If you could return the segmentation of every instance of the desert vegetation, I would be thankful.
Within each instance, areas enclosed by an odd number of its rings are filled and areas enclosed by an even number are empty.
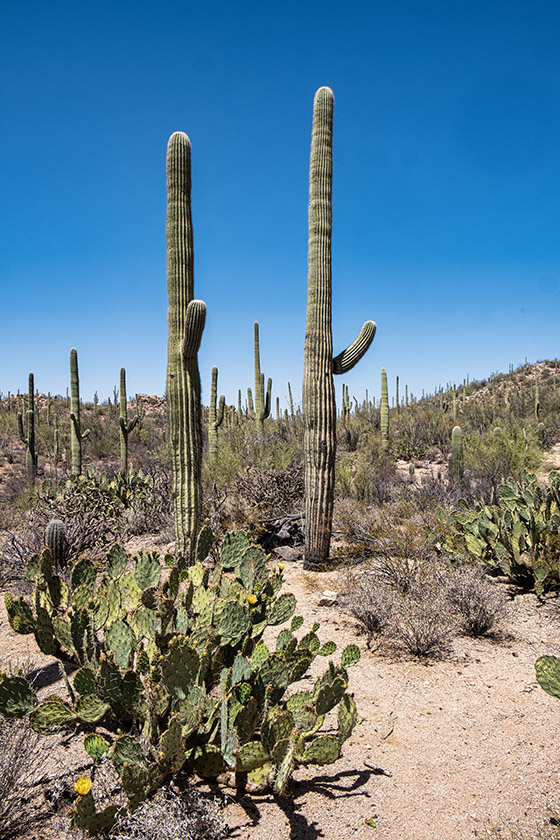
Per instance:
[[[387,369],[380,370],[381,399],[352,394],[343,383],[341,405],[336,407],[333,374],[345,375],[364,355],[374,339],[375,323],[366,321],[353,345],[333,356],[330,253],[333,96],[326,87],[316,94],[310,171],[309,284],[302,404],[288,382],[289,405],[273,404],[273,383],[261,370],[258,322],[254,327],[254,385],[242,399],[248,376],[241,372],[237,406],[218,396],[218,367],[202,373],[209,381],[210,405],[202,406],[198,354],[207,306],[193,295],[190,142],[185,133],[171,135],[167,156],[169,334],[167,396],[127,395],[124,367],[112,397],[81,400],[77,350],[70,349],[69,394],[55,396],[38,390],[32,373],[23,393],[0,395],[0,578],[5,595],[5,633],[33,640],[40,666],[5,661],[0,680],[0,830],[5,837],[27,836],[42,822],[75,836],[220,838],[229,834],[215,800],[234,795],[241,801],[267,792],[283,803],[298,785],[297,773],[337,764],[355,735],[361,715],[354,675],[361,658],[381,656],[427,662],[449,657],[455,639],[485,639],[499,645],[507,633],[508,604],[528,591],[541,603],[560,583],[560,473],[546,467],[560,439],[560,362],[525,364],[484,380],[449,384],[416,396],[396,377],[392,405]],[[335,575],[337,590],[326,604],[352,624],[361,641],[323,638],[319,624],[284,586],[296,574]],[[36,771],[50,738],[72,740],[80,757],[70,770]],[[548,654],[539,657],[532,675],[549,695],[560,697],[560,659]]]

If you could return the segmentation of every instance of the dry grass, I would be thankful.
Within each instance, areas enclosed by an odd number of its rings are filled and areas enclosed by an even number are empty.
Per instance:
[[[383,555],[380,559],[374,558],[369,564],[347,572],[343,582],[342,603],[368,633],[369,641],[376,636],[385,643],[419,657],[440,656],[446,652],[453,636],[463,634],[474,636],[487,635],[495,631],[505,614],[506,594],[489,581],[481,568],[469,566],[452,567],[440,561],[432,562],[429,567],[422,564],[414,569],[407,568],[406,587],[402,588],[402,576],[388,576],[387,568],[399,568],[400,558],[393,559]]]
[[[37,785],[40,774],[38,767],[38,748],[40,739],[30,728],[28,720],[6,720],[0,716],[0,836],[5,840],[27,836],[30,829],[49,815],[49,811],[39,792]]]
[[[108,835],[108,840],[221,840],[229,835],[229,830],[220,817],[218,809],[214,802],[207,799],[190,787],[180,794],[170,787],[161,790],[150,800],[144,802],[131,814],[124,819],[120,819]]]

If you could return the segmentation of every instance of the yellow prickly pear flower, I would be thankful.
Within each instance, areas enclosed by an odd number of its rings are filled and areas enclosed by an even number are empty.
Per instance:
[[[257,596],[251,593],[247,597],[247,601],[250,605],[254,605],[257,601]]]
[[[85,796],[91,791],[92,783],[90,779],[86,777],[80,777],[75,783],[74,787],[77,793],[81,796]]]

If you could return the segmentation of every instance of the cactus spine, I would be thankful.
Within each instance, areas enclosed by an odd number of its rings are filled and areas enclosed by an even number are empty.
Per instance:
[[[333,359],[332,336],[332,288],[331,265],[332,203],[332,134],[334,97],[331,89],[323,86],[315,94],[310,167],[308,285],[303,388],[306,534],[304,569],[322,568],[328,560],[332,525],[336,439],[336,409],[333,373],[345,373],[355,365],[368,349],[375,332],[375,325],[371,320],[365,323],[356,341],[339,355]]]
[[[256,428],[261,433],[263,429],[264,420],[270,416],[271,402],[272,381],[269,377],[265,394],[264,384],[265,380],[264,373],[261,372],[260,363],[259,324],[255,320],[254,325],[254,364],[255,386],[255,402],[251,414],[254,418],[256,422]],[[250,405],[252,404],[252,400],[250,400]]]
[[[460,426],[454,426],[452,430],[452,441],[451,464],[451,476],[454,483],[458,484],[462,481],[463,475],[463,452],[462,431]]]
[[[128,439],[129,435],[141,420],[141,416],[137,413],[133,420],[128,421],[127,416],[126,372],[124,367],[120,368],[120,416],[119,420],[120,436],[121,470],[126,477],[128,470]]]
[[[215,365],[212,369],[211,392],[209,407],[209,421],[208,434],[209,456],[212,461],[217,460],[218,448],[218,429],[224,420],[225,402],[225,398],[222,394],[219,399],[219,406],[217,399],[218,368]]]
[[[19,436],[26,448],[26,471],[28,484],[33,485],[37,474],[37,455],[35,449],[35,416],[34,393],[34,377],[33,373],[29,373],[28,384],[28,391],[27,410],[25,416],[25,430],[24,428],[23,415],[19,411],[17,416]]]
[[[387,374],[384,368],[381,371],[381,389],[380,412],[380,422],[381,434],[382,450],[387,450],[389,443],[389,415],[388,392]]]
[[[71,476],[76,477],[80,476],[82,471],[82,440],[86,438],[90,431],[88,430],[81,432],[80,411],[79,380],[77,350],[73,347],[70,352],[70,357],[71,409],[70,415],[71,425]]]
[[[206,303],[194,299],[193,251],[193,237],[191,207],[191,147],[188,135],[177,131],[170,138],[167,151],[167,278],[169,305],[168,310],[168,348],[167,391],[173,476],[173,491],[177,550],[190,555],[194,549],[200,520],[202,487],[201,480],[202,444],[201,389],[197,355],[203,332],[206,314]]]

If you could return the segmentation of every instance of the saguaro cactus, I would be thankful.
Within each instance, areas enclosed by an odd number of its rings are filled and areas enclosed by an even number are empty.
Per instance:
[[[386,370],[383,368],[381,371],[381,389],[380,412],[380,417],[381,439],[382,450],[387,450],[389,443],[389,414],[388,391],[388,386]]]
[[[451,466],[451,476],[454,483],[458,484],[462,481],[464,465],[463,460],[463,452],[462,431],[460,426],[454,426],[452,430],[452,446],[450,468]]]
[[[25,416],[25,430],[24,427],[23,416],[21,412],[17,413],[18,428],[20,439],[25,444],[26,450],[26,471],[28,484],[33,485],[37,472],[37,455],[35,449],[35,416],[34,393],[34,377],[33,373],[29,373],[28,384],[28,391],[27,410]]]
[[[169,335],[168,342],[167,392],[173,476],[173,491],[177,550],[190,555],[194,549],[200,520],[202,487],[201,480],[202,446],[201,389],[197,355],[203,332],[207,308],[203,301],[194,299],[193,250],[193,237],[191,207],[191,145],[188,136],[180,131],[170,137],[167,152],[167,250],[168,322]]]
[[[211,391],[209,409],[208,443],[210,460],[215,461],[218,453],[218,429],[224,420],[225,404],[225,397],[221,394],[218,404],[217,393],[218,369],[215,365],[212,369]]]
[[[334,96],[329,87],[322,87],[315,94],[310,165],[308,282],[303,388],[306,531],[304,567],[308,569],[322,568],[328,562],[332,524],[336,438],[336,409],[333,373],[345,373],[353,367],[365,353],[374,337],[376,327],[373,321],[368,321],[363,325],[357,340],[339,355],[333,358],[332,339],[332,294],[331,255],[332,213],[332,135]]]
[[[259,324],[255,320],[254,325],[254,364],[255,386],[255,398],[253,407],[252,393],[248,398],[251,416],[253,416],[256,422],[256,428],[260,433],[263,429],[264,420],[269,417],[271,408],[272,379],[268,378],[266,393],[265,392],[264,384],[265,380],[264,373],[261,372],[260,363]]]
[[[81,431],[80,412],[79,380],[77,350],[73,347],[70,352],[71,411],[70,413],[71,427],[71,477],[77,477],[81,475],[82,467],[82,440],[88,436],[90,430]]]
[[[141,416],[138,412],[130,422],[127,418],[127,402],[126,379],[126,372],[124,366],[120,370],[120,416],[119,420],[120,436],[121,469],[125,476],[128,474],[128,436],[141,421]]]

